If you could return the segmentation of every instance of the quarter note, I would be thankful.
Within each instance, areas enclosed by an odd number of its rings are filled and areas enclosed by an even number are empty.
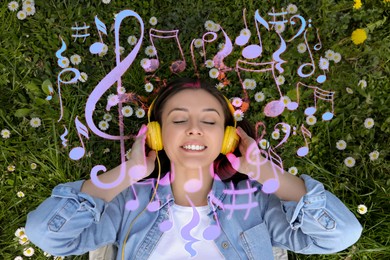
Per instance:
[[[303,157],[307,155],[309,151],[309,149],[307,140],[306,136],[307,137],[311,138],[312,136],[310,131],[302,124],[300,128],[301,131],[303,135],[305,143],[305,146],[301,147],[297,150],[297,155],[301,157]]]
[[[84,156],[85,152],[85,146],[81,136],[83,136],[88,139],[89,139],[89,135],[88,128],[83,124],[79,121],[78,116],[76,116],[75,121],[75,123],[78,135],[82,146],[73,148],[70,152],[69,155],[69,157],[73,160],[78,160],[82,158]]]
[[[243,46],[247,44],[251,35],[250,30],[248,28],[246,20],[246,8],[244,8],[243,11],[243,18],[245,26],[245,29],[241,30],[240,34],[235,40],[235,44],[239,46]]]
[[[259,45],[255,44],[250,45],[244,48],[241,55],[247,59],[254,59],[261,56],[263,50],[261,36],[258,24],[258,23],[262,24],[269,32],[269,26],[268,22],[263,19],[260,15],[258,9],[257,11],[256,9],[254,18],[255,20],[256,31],[258,36],[259,41]]]

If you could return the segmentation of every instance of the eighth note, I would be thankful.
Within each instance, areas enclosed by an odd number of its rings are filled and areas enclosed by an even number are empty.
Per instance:
[[[69,154],[69,157],[73,160],[78,160],[82,158],[84,156],[85,152],[85,146],[81,136],[82,134],[85,138],[89,139],[89,135],[88,128],[83,124],[79,121],[78,116],[76,116],[75,121],[77,132],[82,146],[80,147],[76,147],[71,150]]]

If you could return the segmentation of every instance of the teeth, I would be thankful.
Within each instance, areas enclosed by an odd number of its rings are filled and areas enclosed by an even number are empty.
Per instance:
[[[184,149],[191,150],[195,150],[199,151],[200,150],[204,150],[205,148],[205,146],[195,145],[187,145],[183,146]]]

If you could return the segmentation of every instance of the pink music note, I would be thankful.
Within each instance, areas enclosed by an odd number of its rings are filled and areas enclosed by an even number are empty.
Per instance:
[[[218,216],[216,212],[217,209],[214,206],[214,202],[216,205],[220,205],[218,207],[222,209],[224,209],[222,202],[221,202],[216,198],[215,197],[211,191],[210,195],[210,199],[213,213],[213,218],[216,222],[216,224],[210,224],[203,232],[203,238],[207,240],[215,240],[221,233],[221,226],[219,221]]]
[[[149,202],[146,208],[150,212],[154,212],[160,209],[160,201],[157,194],[156,188],[156,184],[155,184],[153,179],[147,179],[145,180],[140,181],[135,185],[144,185],[149,186],[152,188],[153,194],[155,194],[156,199],[152,200],[154,201],[149,201]],[[130,186],[130,187],[133,193],[135,199],[134,199],[127,201],[125,206],[128,211],[134,211],[138,208],[140,203],[139,200],[137,193],[133,185]],[[148,195],[150,194],[146,188],[145,190],[145,194]]]
[[[286,105],[289,110],[295,110],[299,107],[300,101],[300,92],[299,90],[301,86],[303,86],[314,90],[314,89],[318,87],[314,86],[307,85],[301,82],[298,82],[296,85],[296,95],[297,101],[292,101]]]
[[[83,141],[81,135],[88,139],[89,139],[89,135],[88,128],[83,124],[79,121],[78,116],[76,116],[75,121],[75,123],[78,135],[82,146],[80,147],[76,147],[71,150],[69,154],[69,157],[73,160],[78,160],[82,158],[84,156],[85,152],[85,146]]]
[[[187,181],[184,185],[184,190],[190,193],[193,193],[198,191],[202,188],[203,182],[203,174],[202,169],[200,166],[198,170],[199,176],[199,178],[197,179],[191,179]]]
[[[206,45],[205,43],[210,43],[216,40],[217,38],[217,34],[214,32],[207,32],[203,34],[202,39],[203,43],[202,48],[204,56],[204,62],[205,64],[207,60]],[[211,36],[211,38],[210,39],[207,37]]]
[[[168,210],[168,214],[170,218],[171,219],[165,220],[159,224],[159,228],[161,232],[166,232],[170,230],[173,226],[174,222],[174,218],[170,216],[173,216],[173,214],[170,207],[170,203],[167,203]],[[167,198],[168,201],[170,197],[170,196],[168,193]]]
[[[224,204],[224,209],[230,210],[230,214],[228,215],[228,219],[232,218],[232,217],[234,210],[246,210],[246,213],[244,217],[245,221],[248,217],[251,209],[254,208],[258,207],[258,202],[252,199],[255,192],[257,192],[257,188],[253,187],[250,187],[250,182],[246,181],[247,185],[247,189],[244,189],[236,190],[233,183],[231,181],[230,184],[230,189],[226,189],[222,192],[228,195],[232,195],[232,204]],[[246,196],[247,194],[248,198],[247,200],[246,198],[247,203],[239,204],[236,203],[237,197],[235,196]]]
[[[331,91],[324,90],[318,87],[317,86],[314,90],[314,107],[309,107],[305,109],[305,115],[310,116],[308,115],[313,115],[317,110],[317,100],[322,100],[326,102],[330,102],[331,104],[331,108],[332,108],[331,112],[327,111],[322,116],[323,121],[328,121],[332,119],[334,115],[334,96],[335,92]]]
[[[262,24],[269,32],[269,26],[268,22],[264,20],[265,19],[261,17],[259,13],[259,10],[257,10],[256,9],[254,18],[255,20],[256,30],[259,40],[259,45],[255,44],[250,45],[246,47],[242,50],[242,56],[246,58],[247,59],[254,59],[261,56],[263,50],[261,36],[258,24],[258,23]]]
[[[268,154],[264,150],[260,150],[258,147],[258,142],[253,142],[247,149],[245,153],[245,158],[247,162],[248,163],[255,166],[256,170],[256,171],[251,172],[247,173],[247,174],[250,179],[257,180],[260,178],[261,172],[261,165],[267,163],[268,159]],[[264,154],[265,158],[260,155]]]
[[[156,55],[157,59],[151,59],[150,62],[149,72],[150,70],[151,72],[155,70],[159,67],[159,61],[157,49],[155,47],[153,38],[165,39],[169,39],[173,38],[175,39],[179,49],[180,53],[182,59],[172,62],[170,69],[172,73],[179,73],[185,70],[186,66],[186,63],[183,51],[179,40],[178,35],[179,30],[159,30],[151,28],[149,32],[150,40],[152,45],[156,50]]]
[[[306,136],[307,137],[311,138],[312,136],[310,131],[302,124],[300,128],[301,131],[303,135],[305,143],[305,146],[301,147],[297,150],[297,155],[301,157],[303,157],[307,155],[309,151],[309,148]]]
[[[232,43],[230,39],[224,30],[221,27],[221,30],[224,35],[225,40],[224,47],[214,56],[213,61],[214,63],[214,67],[218,69],[219,71],[223,71],[224,72],[232,70],[232,68],[226,66],[223,61],[228,55],[230,55],[233,49],[233,47]]]
[[[265,193],[270,194],[276,192],[279,187],[279,174],[283,174],[284,170],[283,169],[283,163],[280,157],[275,151],[272,147],[268,149],[268,152],[273,172],[274,178],[270,178],[263,183],[262,191]]]

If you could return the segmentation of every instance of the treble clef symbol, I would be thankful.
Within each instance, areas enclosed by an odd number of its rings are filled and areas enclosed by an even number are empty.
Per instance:
[[[102,183],[97,177],[97,172],[101,170],[105,171],[107,169],[102,165],[97,165],[91,169],[91,178],[94,184],[102,188],[110,188],[118,185],[125,179],[125,156],[124,158],[125,151],[124,140],[130,138],[130,136],[124,136],[123,116],[121,112],[119,112],[119,119],[120,135],[118,136],[107,134],[99,130],[94,123],[92,117],[97,103],[107,90],[117,82],[117,90],[122,87],[121,77],[128,69],[134,61],[141,47],[144,34],[144,24],[142,19],[138,14],[131,10],[123,10],[115,17],[115,43],[116,63],[116,67],[109,72],[97,85],[90,95],[86,103],[85,112],[85,118],[88,126],[92,132],[101,137],[111,140],[120,140],[121,154],[121,173],[117,180],[111,183]],[[140,24],[140,30],[141,34],[137,43],[132,51],[128,55],[128,56],[121,61],[120,59],[119,44],[119,34],[121,22],[128,17],[135,17]],[[120,102],[118,105],[118,110],[121,111],[122,107]]]

